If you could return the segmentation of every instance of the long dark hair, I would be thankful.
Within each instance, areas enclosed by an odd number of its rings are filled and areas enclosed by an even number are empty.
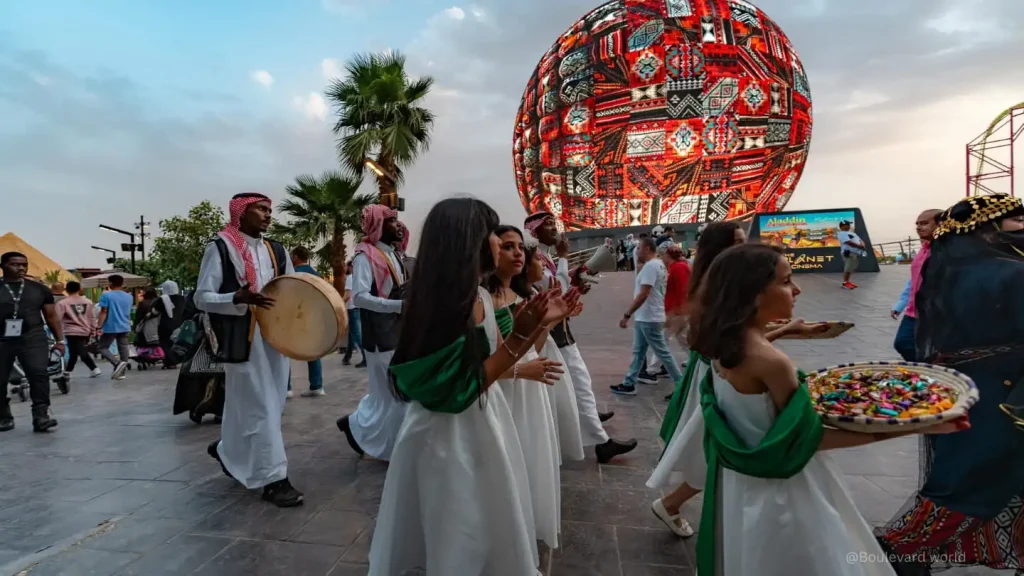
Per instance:
[[[497,294],[501,289],[503,285],[495,270],[491,273],[483,280],[482,285],[492,294]],[[524,238],[520,229],[514,226],[508,225],[500,225],[493,232],[496,236],[500,237],[509,232],[514,232],[519,235],[521,242]],[[511,278],[510,286],[515,293],[522,297],[521,288],[525,288],[525,285],[517,287],[517,285],[525,281],[525,277],[522,273]],[[529,263],[529,259],[523,262]],[[525,265],[523,272],[527,269]],[[518,280],[521,276],[523,280]]]
[[[736,244],[735,237],[736,230],[740,228],[739,224],[732,222],[715,222],[708,225],[701,234],[697,244],[697,253],[692,268],[688,293],[689,300],[693,300],[702,281],[715,258],[724,251]]]
[[[745,331],[757,313],[757,298],[776,278],[776,269],[783,252],[777,247],[758,244],[745,244],[726,249],[712,263],[698,293],[699,303],[691,313],[691,322],[688,337],[691,347],[706,358],[717,359],[724,368],[732,368],[740,364],[744,358]]]
[[[450,198],[437,203],[426,216],[417,255],[417,273],[410,281],[400,324],[400,333],[392,364],[399,364],[424,357],[449,345],[462,335],[466,337],[462,365],[468,369],[482,370],[482,362],[491,353],[478,345],[473,310],[477,298],[481,275],[493,270],[494,264],[488,237],[500,224],[499,216],[488,204],[473,198]],[[407,397],[398,390],[392,377],[392,392],[401,400],[408,401]]]

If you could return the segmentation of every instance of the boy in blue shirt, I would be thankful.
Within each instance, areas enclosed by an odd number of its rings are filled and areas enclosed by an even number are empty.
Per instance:
[[[107,278],[110,290],[102,294],[98,304],[100,312],[97,324],[98,347],[101,356],[114,366],[112,378],[116,380],[123,380],[128,366],[129,351],[128,334],[131,330],[131,312],[134,298],[123,290],[124,280],[122,276],[113,273]],[[110,347],[116,341],[119,358],[114,357],[110,351]]]

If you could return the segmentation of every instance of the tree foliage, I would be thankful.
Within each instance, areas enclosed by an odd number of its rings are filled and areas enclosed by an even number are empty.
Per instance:
[[[396,179],[393,183],[387,178],[378,177],[378,188],[381,195],[389,194],[393,186],[403,182],[403,169],[412,165],[419,155],[428,149],[435,115],[422,105],[434,82],[432,77],[410,78],[405,69],[406,57],[395,50],[374,54],[358,54],[346,63],[346,77],[332,81],[326,92],[327,98],[336,110],[338,117],[333,129],[338,138],[338,152],[343,166],[354,175],[362,175],[366,158],[372,158]]]
[[[370,196],[358,194],[362,179],[335,172],[329,171],[320,176],[302,175],[297,177],[295,183],[286,188],[288,197],[279,204],[277,211],[288,219],[275,223],[270,234],[290,247],[300,246],[317,247],[313,254],[313,265],[321,271],[329,267],[336,288],[343,293],[347,258],[345,240],[346,233],[360,230],[362,209],[374,201]]]
[[[208,201],[203,201],[191,208],[186,216],[176,216],[160,221],[161,235],[154,239],[152,251],[145,263],[146,273],[141,275],[148,276],[155,284],[170,279],[175,281],[183,288],[194,288],[197,282],[200,267],[207,243],[225,226],[225,216],[222,209]]]

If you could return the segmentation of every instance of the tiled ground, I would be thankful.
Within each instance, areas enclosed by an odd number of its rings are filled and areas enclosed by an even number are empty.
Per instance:
[[[284,422],[292,480],[307,495],[304,508],[279,511],[234,485],[205,454],[205,446],[219,434],[216,424],[193,425],[185,416],[171,416],[174,374],[162,371],[132,372],[126,381],[76,379],[70,396],[55,396],[54,411],[62,425],[55,434],[32,434],[26,405],[14,403],[18,429],[0,436],[0,574],[61,575],[229,575],[352,576],[365,574],[369,543],[387,465],[354,457],[334,425],[335,419],[355,406],[365,387],[365,372],[342,367],[338,355],[325,360],[328,396],[312,400],[297,397],[289,402]],[[649,512],[649,502],[658,495],[643,486],[662,449],[656,437],[670,384],[644,387],[636,398],[612,397],[607,387],[620,379],[628,359],[631,332],[617,329],[619,313],[631,296],[632,278],[625,274],[607,276],[588,298],[588,312],[573,325],[594,378],[598,400],[617,414],[606,426],[614,437],[637,437],[641,447],[610,465],[599,466],[592,458],[563,468],[564,543],[554,556],[550,572],[556,576],[680,576],[692,574],[693,542],[676,540]],[[789,342],[783,345],[802,366],[812,369],[844,360],[890,358],[896,324],[887,313],[907,276],[907,268],[887,267],[879,274],[858,277],[861,288],[853,293],[840,290],[835,276],[800,276],[805,291],[798,304],[798,313],[811,320],[853,320],[858,327],[835,341]],[[835,454],[864,516],[874,523],[888,520],[916,487],[916,444],[908,440]],[[305,366],[295,363],[295,388],[305,386]],[[690,504],[687,515],[696,523],[700,504]],[[989,574],[981,571],[953,571],[948,574]]]

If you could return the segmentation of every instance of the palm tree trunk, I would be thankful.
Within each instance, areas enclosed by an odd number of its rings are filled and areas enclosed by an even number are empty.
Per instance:
[[[393,181],[389,176],[378,177],[379,203],[384,204],[397,209],[397,182]],[[396,174],[397,167],[393,159],[385,154],[380,154],[377,161],[387,174]]]
[[[333,285],[339,294],[344,295],[345,288],[347,256],[345,242],[345,229],[338,220],[335,224],[332,239],[331,262],[333,281]]]

